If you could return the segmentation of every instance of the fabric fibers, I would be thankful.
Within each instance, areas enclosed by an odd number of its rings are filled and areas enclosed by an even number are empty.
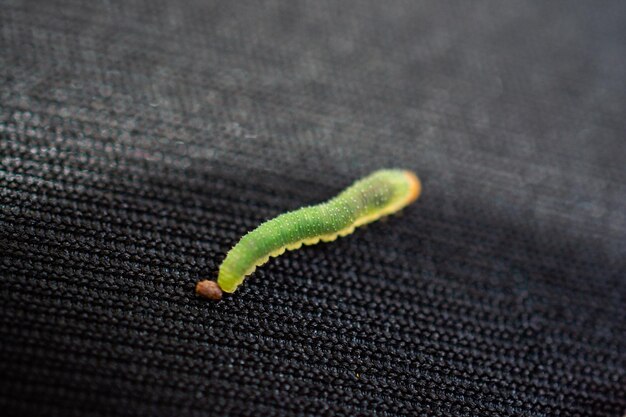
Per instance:
[[[367,1],[173,1],[0,0],[0,415],[15,416],[622,416],[626,410],[626,210],[626,89],[626,6],[625,2]],[[247,230],[281,213],[331,198],[359,177],[386,166],[414,170],[424,183],[421,198],[402,212],[331,243],[289,252],[258,269],[235,294],[213,303],[193,294],[198,279],[215,277],[225,254]]]

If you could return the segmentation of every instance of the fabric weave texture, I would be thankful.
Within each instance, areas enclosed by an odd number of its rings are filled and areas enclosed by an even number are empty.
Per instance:
[[[556,1],[185,1],[0,0],[0,416],[623,416],[626,411],[626,117],[626,2]],[[413,169],[423,181],[423,196],[401,213],[333,242],[291,251],[258,269],[236,293],[216,303],[195,296],[197,280],[215,276],[225,254],[247,230],[285,211],[326,200],[357,179],[379,168]]]

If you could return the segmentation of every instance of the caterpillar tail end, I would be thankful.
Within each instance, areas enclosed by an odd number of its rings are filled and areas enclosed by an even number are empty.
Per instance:
[[[204,280],[198,282],[195,290],[198,295],[212,300],[219,301],[222,297],[223,293],[217,282],[209,280]]]
[[[414,172],[408,170],[403,172],[407,178],[409,182],[409,195],[407,199],[407,204],[409,204],[417,199],[421,193],[422,185],[421,187],[421,182]]]

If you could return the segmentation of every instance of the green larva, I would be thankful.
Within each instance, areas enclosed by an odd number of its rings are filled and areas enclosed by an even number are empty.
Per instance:
[[[320,241],[329,242],[351,233],[357,227],[398,211],[415,200],[421,192],[421,184],[414,172],[392,169],[377,171],[358,181],[335,197],[327,202],[286,213],[265,222],[244,236],[229,252],[220,267],[217,281],[204,280],[197,283],[196,291],[199,295],[212,299],[219,300],[224,292],[233,293],[248,275],[252,274],[257,267],[267,262],[269,258],[279,256],[287,250],[297,249],[304,245],[312,245]]]

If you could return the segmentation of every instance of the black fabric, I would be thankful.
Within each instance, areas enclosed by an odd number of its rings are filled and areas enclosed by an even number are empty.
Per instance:
[[[0,414],[50,416],[175,416],[278,415],[621,416],[626,410],[626,260],[626,117],[626,2],[532,2],[234,1],[0,1],[0,6],[0,248]],[[400,215],[358,230],[348,238],[288,253],[257,270],[235,294],[216,304],[194,296],[195,281],[215,275],[222,258],[243,233],[281,212],[328,199],[356,179],[384,166],[414,169],[423,180],[423,196]]]

